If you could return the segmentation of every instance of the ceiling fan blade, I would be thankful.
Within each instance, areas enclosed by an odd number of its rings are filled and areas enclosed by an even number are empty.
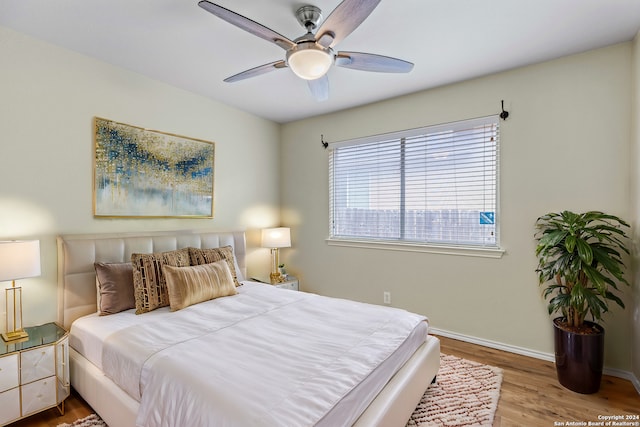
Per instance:
[[[224,82],[234,82],[257,76],[263,74],[282,68],[287,68],[286,61],[280,60],[274,62],[255,67],[224,79]]]
[[[409,73],[413,68],[414,64],[410,62],[395,58],[379,55],[367,53],[339,51],[336,56],[335,63],[337,66],[359,70],[366,71],[390,73]]]
[[[329,96],[329,82],[328,77],[326,75],[314,80],[308,80],[308,85],[311,92],[315,100],[319,102],[326,101]]]
[[[294,42],[274,31],[252,20],[206,0],[201,0],[197,5],[218,17],[254,35],[266,40],[274,43],[286,50],[296,46]]]
[[[378,5],[381,0],[343,0],[331,13],[322,24],[316,33],[316,41],[324,47],[332,47],[338,43],[354,31],[370,14]]]

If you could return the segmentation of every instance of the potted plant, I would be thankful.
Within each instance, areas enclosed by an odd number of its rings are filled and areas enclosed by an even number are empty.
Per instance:
[[[613,292],[619,292],[618,284],[630,285],[624,276],[624,254],[628,255],[627,236],[624,229],[628,224],[620,218],[597,211],[591,211],[579,214],[568,211],[549,213],[537,219],[536,224],[537,232],[535,236],[537,242],[536,253],[538,260],[537,271],[540,285],[544,285],[543,296],[548,302],[548,314],[560,314],[554,320],[554,337],[556,366],[559,382],[568,389],[581,393],[596,393],[600,386],[604,357],[604,328],[596,322],[602,321],[602,314],[608,310],[611,301],[624,308],[624,302]]]
[[[278,270],[280,275],[280,279],[283,281],[287,280],[287,275],[285,267],[285,264],[279,264],[278,266]]]

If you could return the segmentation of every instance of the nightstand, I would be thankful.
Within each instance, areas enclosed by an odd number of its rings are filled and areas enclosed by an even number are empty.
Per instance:
[[[282,289],[287,289],[297,291],[299,290],[299,282],[297,278],[291,276],[287,276],[289,277],[283,282],[275,284],[273,285],[275,286]]]
[[[299,291],[299,283],[298,279],[294,277],[289,275],[285,281],[280,283],[273,284],[276,288],[287,289],[297,291]],[[270,284],[269,280],[256,277],[250,279],[252,280],[266,284]]]
[[[0,339],[0,425],[4,425],[56,406],[60,412],[64,414],[64,400],[70,395],[70,388],[68,356],[68,332],[55,323],[48,323],[38,326],[25,328],[29,335],[28,339],[18,342],[6,342]]]

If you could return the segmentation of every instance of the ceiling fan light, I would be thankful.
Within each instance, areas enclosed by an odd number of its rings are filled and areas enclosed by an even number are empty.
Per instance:
[[[288,65],[296,75],[305,80],[315,80],[325,75],[333,63],[334,59],[329,50],[319,47],[314,43],[301,43],[287,54],[287,61]]]

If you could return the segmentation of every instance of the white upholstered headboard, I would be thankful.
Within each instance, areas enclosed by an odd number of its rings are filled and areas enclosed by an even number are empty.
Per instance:
[[[58,267],[58,323],[68,329],[74,319],[97,311],[97,293],[95,283],[95,275],[94,262],[129,262],[132,253],[148,253],[169,251],[186,247],[209,248],[221,247],[229,245],[233,246],[237,263],[243,277],[246,277],[246,244],[244,231],[220,232],[183,230],[178,231],[108,234],[62,235],[57,237]]]

